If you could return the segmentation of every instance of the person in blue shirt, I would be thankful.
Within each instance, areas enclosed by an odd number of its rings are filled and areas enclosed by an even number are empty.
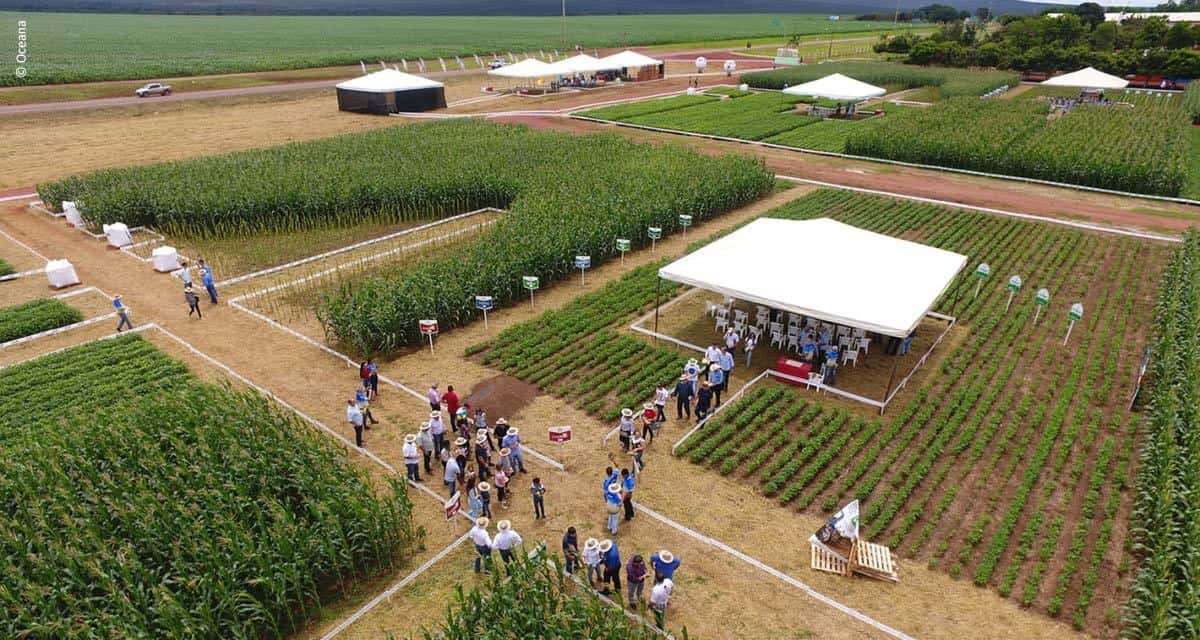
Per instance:
[[[713,363],[709,368],[709,375],[708,382],[710,383],[715,402],[714,407],[719,407],[721,402],[721,394],[724,388],[725,379],[723,370],[719,364]]]
[[[723,385],[724,390],[727,390],[731,378],[732,370],[735,366],[735,360],[732,348],[726,347],[722,352],[718,361],[723,373],[724,380]]]
[[[634,517],[634,511],[632,499],[636,483],[635,476],[631,473],[629,469],[621,469],[621,477],[622,501],[624,509],[624,521],[631,521]]]
[[[501,447],[510,449],[509,461],[515,471],[519,470],[522,474],[527,472],[523,462],[523,456],[519,434],[519,430],[515,427],[511,427],[507,429],[506,434],[502,440]]]
[[[915,334],[916,333],[909,333],[904,339],[902,343],[899,351],[900,355],[906,355],[909,353]]]
[[[673,580],[673,573],[680,565],[680,560],[672,555],[671,551],[661,550],[651,556],[651,563],[656,573],[662,574],[664,578]]]
[[[212,304],[218,304],[217,290],[214,283],[212,269],[202,257],[198,261],[202,282],[210,298]]]
[[[617,544],[611,540],[605,540],[600,543],[600,549],[602,556],[602,563],[604,570],[604,588],[601,593],[607,595],[612,592],[608,589],[611,582],[617,593],[620,594],[622,589],[620,577],[620,570],[622,565],[619,550]]]
[[[824,384],[832,386],[836,384],[836,376],[838,367],[839,351],[837,345],[831,345],[826,353],[826,360],[823,374],[824,378]]]
[[[802,358],[804,361],[812,363],[816,357],[816,346],[812,340],[807,340],[807,338],[802,347]]]
[[[131,329],[134,328],[129,318],[129,310],[122,302],[122,296],[118,294],[112,299],[112,303],[115,310],[119,317],[119,322],[116,331],[121,332],[123,327]]]

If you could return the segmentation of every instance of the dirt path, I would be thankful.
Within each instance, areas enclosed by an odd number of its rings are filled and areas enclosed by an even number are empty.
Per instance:
[[[783,509],[750,488],[664,454],[666,447],[690,425],[671,421],[649,455],[637,500],[682,525],[674,525],[642,512],[616,536],[624,554],[668,548],[684,559],[670,621],[704,637],[777,638],[783,637],[882,638],[885,634],[811,598],[802,590],[737,559],[678,528],[683,526],[720,540],[868,616],[920,638],[1000,637],[1051,638],[1079,637],[1066,626],[1026,612],[988,592],[920,567],[902,564],[900,586],[846,580],[810,571],[804,540],[818,523],[814,518]],[[22,207],[11,205],[0,208],[0,228],[41,252],[70,256],[85,284],[124,294],[137,323],[155,321],[261,386],[344,434],[344,400],[358,380],[353,370],[337,358],[226,306],[204,307],[204,320],[187,319],[178,281],[103,248],[102,244]],[[599,488],[601,472],[616,448],[602,449],[601,439],[609,427],[551,397],[539,396],[509,417],[535,447],[562,459],[568,472],[561,474],[529,457],[531,472],[547,479],[549,519],[535,522],[525,499],[529,476],[518,476],[511,510],[497,509],[497,517],[509,517],[529,541],[545,540],[553,549],[567,524],[579,527],[581,537],[605,537]],[[478,323],[448,336],[435,355],[419,350],[382,365],[384,374],[422,391],[432,378],[456,385],[466,396],[479,383],[498,373],[462,357],[456,346],[486,338]],[[441,567],[442,582],[427,584],[373,612],[348,634],[352,637],[377,637],[375,629],[409,630],[414,623],[435,621],[445,603],[446,580],[473,580],[465,565],[468,555],[453,555],[454,571]],[[367,448],[397,467],[401,440],[427,413],[425,402],[386,386],[376,410],[383,424],[368,433]],[[575,427],[575,441],[553,452],[544,443],[545,426],[568,423]],[[578,290],[565,282],[541,293],[542,309],[571,300]],[[449,530],[432,526],[427,545],[439,549],[453,538]],[[591,274],[589,288],[622,272],[615,268]],[[528,317],[526,312],[510,308],[494,315],[500,322]],[[436,510],[441,506],[425,494],[414,494],[419,509]],[[10,304],[6,290],[0,287],[0,303]]]

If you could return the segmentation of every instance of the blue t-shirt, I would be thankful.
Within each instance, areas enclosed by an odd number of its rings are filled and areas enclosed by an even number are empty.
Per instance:
[[[624,489],[629,492],[633,491],[635,487],[635,481],[634,476],[630,475],[623,480],[622,484]]]
[[[734,358],[731,352],[723,352],[719,361],[720,367],[725,371],[731,371],[734,367]]]
[[[123,306],[122,302],[118,299],[114,299],[112,303],[114,308],[118,311],[122,310]]]
[[[713,371],[710,371],[709,376],[709,381],[714,385],[724,383],[724,372],[719,368]]]
[[[651,556],[651,562],[656,572],[662,574],[664,578],[673,579],[673,572],[679,567],[681,562],[679,558],[673,558],[672,563],[664,563],[657,553]]]
[[[207,286],[211,286],[213,283],[213,279],[211,267],[207,265],[205,265],[200,268],[203,283]]]

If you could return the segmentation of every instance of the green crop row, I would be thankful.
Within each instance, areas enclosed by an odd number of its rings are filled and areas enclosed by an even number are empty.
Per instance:
[[[659,112],[621,119],[633,124],[751,140],[761,140],[809,124],[820,122],[819,118],[801,115],[791,112],[798,98],[771,92],[764,92],[741,98],[729,98],[686,108]]]
[[[0,308],[0,343],[6,342],[75,323],[83,320],[82,312],[56,299],[43,298],[8,307]]]
[[[0,516],[0,563],[5,581],[0,593],[0,631],[5,637],[82,638],[254,638],[283,636],[302,627],[328,601],[358,580],[392,568],[420,542],[420,533],[412,528],[409,502],[404,487],[394,482],[377,496],[367,473],[348,464],[343,451],[292,413],[276,409],[262,397],[199,383],[182,365],[136,335],[88,344],[0,370],[0,414],[0,502],[7,506]]]
[[[600,119],[622,121],[635,117],[681,109],[718,101],[718,97],[707,95],[681,95],[673,97],[659,99],[630,102],[603,107],[582,112],[579,115]]]

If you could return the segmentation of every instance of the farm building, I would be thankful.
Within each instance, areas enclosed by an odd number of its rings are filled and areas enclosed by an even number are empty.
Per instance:
[[[385,69],[336,85],[339,110],[362,113],[381,114],[404,112],[418,112],[447,107],[443,83],[392,69]]]

